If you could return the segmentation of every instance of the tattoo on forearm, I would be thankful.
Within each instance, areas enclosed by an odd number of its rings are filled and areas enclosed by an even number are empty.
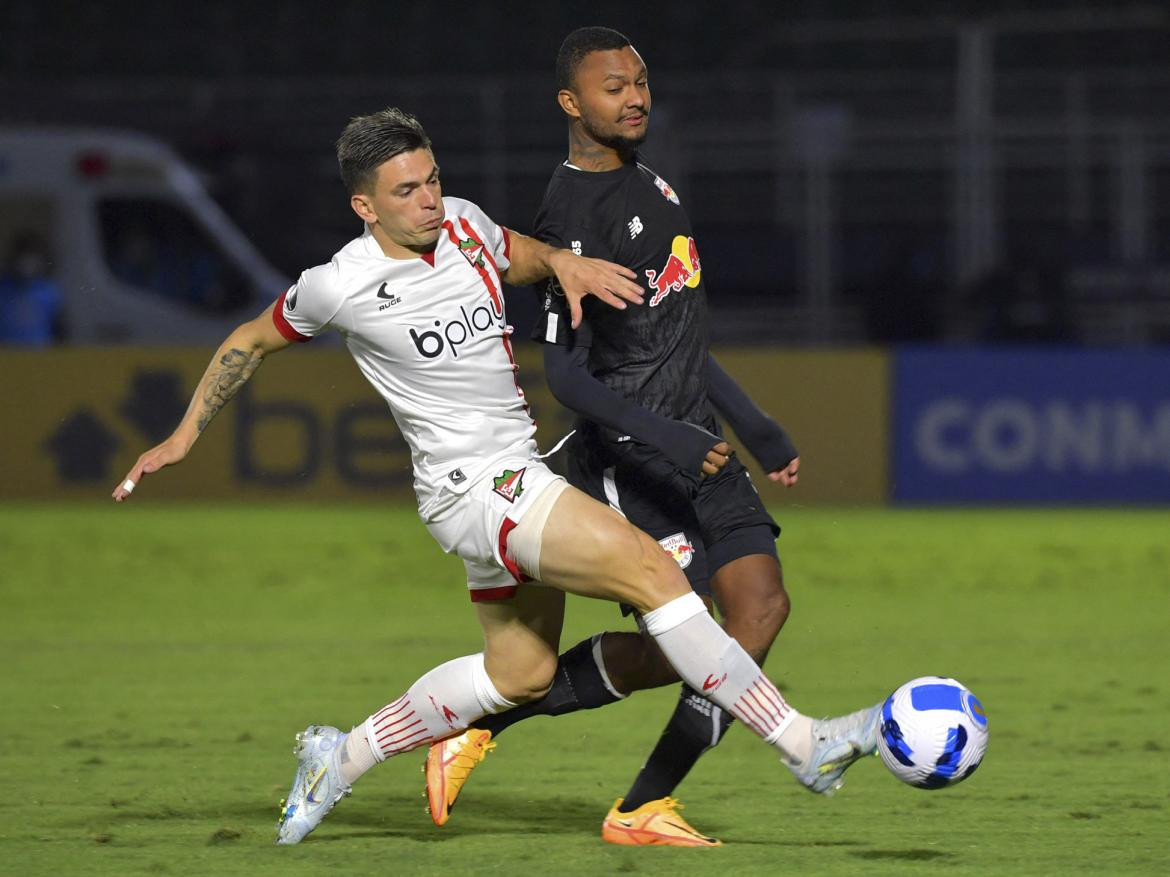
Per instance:
[[[211,373],[210,380],[203,394],[204,409],[200,414],[197,425],[200,434],[210,421],[226,403],[232,399],[251,376],[262,360],[262,356],[257,353],[248,354],[241,350],[233,348],[220,358],[218,368]]]

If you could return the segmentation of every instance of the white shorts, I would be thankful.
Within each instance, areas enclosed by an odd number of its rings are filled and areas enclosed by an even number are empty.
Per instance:
[[[428,523],[427,528],[445,552],[456,554],[464,560],[467,573],[467,585],[473,602],[510,599],[520,583],[538,579],[541,535],[553,504],[567,485],[565,479],[553,472],[538,458],[503,457],[482,478],[467,489],[441,519]]]

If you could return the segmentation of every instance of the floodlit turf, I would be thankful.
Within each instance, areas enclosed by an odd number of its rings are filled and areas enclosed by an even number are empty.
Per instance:
[[[293,849],[273,846],[276,806],[293,775],[292,734],[311,720],[350,725],[397,694],[433,663],[477,650],[480,640],[455,559],[441,555],[409,509],[362,506],[152,506],[145,495],[127,506],[0,506],[0,640],[6,671],[0,682],[0,874],[545,874],[671,873],[850,875],[1166,874],[1170,866],[1170,528],[1167,512],[781,510],[783,551],[795,610],[767,667],[797,707],[816,714],[839,713],[877,700],[902,681],[931,672],[957,676],[980,696],[990,718],[990,746],[982,768],[965,784],[933,793],[901,786],[873,759],[854,767],[840,796],[821,800],[798,788],[769,752],[740,727],[703,761],[679,791],[693,824],[727,842],[718,850],[626,849],[599,841],[599,822],[614,798],[624,793],[673,704],[673,691],[646,693],[598,712],[528,722],[507,733],[470,783],[448,826],[436,830],[424,811],[419,751],[376,768],[305,843]],[[571,601],[564,644],[622,619],[608,605]]]

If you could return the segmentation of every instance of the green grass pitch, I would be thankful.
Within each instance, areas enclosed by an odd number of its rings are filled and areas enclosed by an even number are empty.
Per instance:
[[[312,720],[348,726],[392,698],[434,663],[479,649],[478,632],[455,559],[441,555],[410,508],[376,506],[154,505],[144,495],[127,506],[0,505],[0,638],[6,671],[0,679],[0,763],[7,793],[0,798],[0,874],[603,874],[610,873],[855,875],[1170,874],[1170,525],[1166,511],[927,511],[783,509],[781,549],[795,609],[767,665],[795,706],[813,714],[834,714],[876,701],[906,679],[934,672],[959,677],[979,695],[991,720],[988,755],[978,773],[956,788],[930,793],[900,785],[875,758],[856,765],[837,798],[819,799],[798,788],[772,755],[740,727],[704,759],[678,792],[693,823],[727,843],[719,850],[630,849],[607,846],[597,837],[600,820],[614,798],[624,793],[673,706],[674,689],[642,694],[601,711],[527,722],[508,732],[468,786],[447,827],[436,830],[424,810],[420,751],[379,766],[299,848],[273,846],[276,806],[293,776],[292,734]],[[571,600],[563,646],[623,619],[608,603]]]

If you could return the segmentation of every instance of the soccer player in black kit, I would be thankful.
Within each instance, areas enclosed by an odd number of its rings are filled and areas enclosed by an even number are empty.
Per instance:
[[[622,513],[675,557],[696,592],[719,607],[726,629],[758,663],[762,663],[790,608],[774,543],[780,530],[763,505],[743,465],[722,438],[717,409],[772,480],[791,486],[798,479],[799,457],[786,432],[753,404],[708,352],[706,293],[700,253],[685,209],[671,185],[639,161],[636,150],[646,136],[650,102],[645,64],[623,35],[597,27],[576,30],[564,41],[557,58],[558,99],[569,120],[570,158],[555,170],[536,220],[535,236],[549,244],[630,267],[646,288],[646,304],[621,311],[584,303],[584,318],[576,329],[564,298],[551,283],[533,337],[543,343],[548,386],[561,403],[581,415],[569,449],[569,481]],[[635,632],[605,632],[561,654],[553,687],[543,699],[481,720],[461,736],[433,745],[427,759],[428,798],[434,822],[443,824],[466,779],[507,726],[533,715],[555,715],[607,705],[635,691],[678,681],[651,639]],[[685,683],[677,706],[658,743],[625,798],[617,801],[603,822],[602,838],[614,844],[712,846],[720,841],[701,834],[680,817],[672,793],[703,752],[718,743],[733,719]]]

